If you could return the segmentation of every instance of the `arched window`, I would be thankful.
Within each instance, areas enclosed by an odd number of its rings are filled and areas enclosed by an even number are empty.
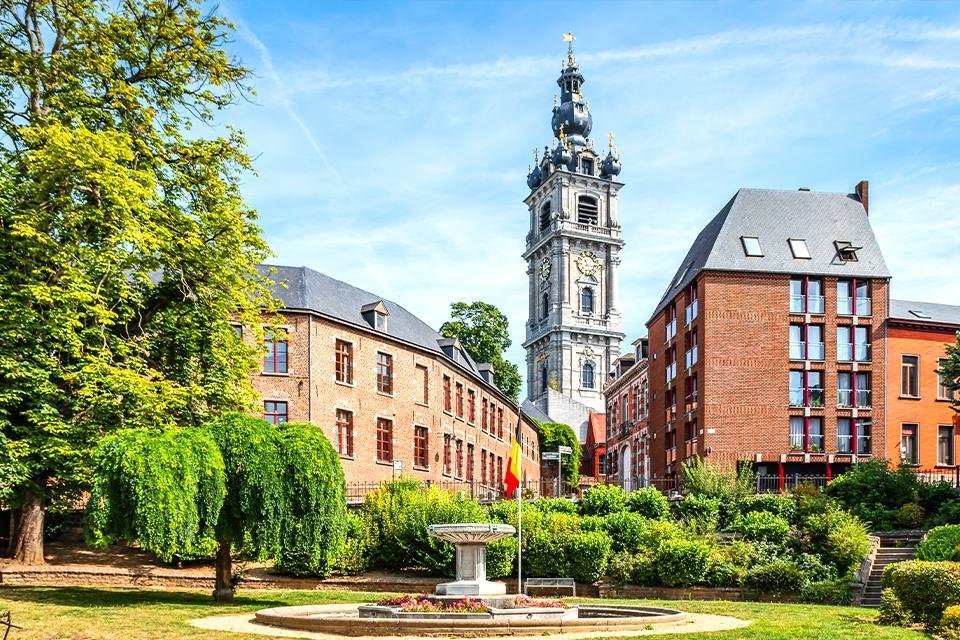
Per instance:
[[[549,201],[544,203],[540,211],[540,215],[539,219],[540,229],[542,230],[550,226],[551,210],[551,206]]]
[[[594,389],[594,365],[589,362],[583,364],[581,373],[582,381],[581,386],[585,389]]]
[[[593,313],[594,309],[594,293],[592,287],[584,287],[581,291],[580,301],[581,313]]]
[[[595,225],[599,224],[599,212],[598,203],[596,199],[590,196],[578,196],[577,219],[578,223]]]
[[[543,292],[541,300],[541,319],[546,319],[549,314],[549,296],[547,292]]]
[[[546,391],[548,387],[548,370],[546,366],[541,367],[541,391]]]

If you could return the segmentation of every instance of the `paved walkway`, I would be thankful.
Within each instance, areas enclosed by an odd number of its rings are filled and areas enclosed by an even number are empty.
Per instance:
[[[245,614],[207,617],[190,621],[191,625],[202,629],[269,636],[277,638],[296,638],[308,640],[343,640],[344,636],[312,632],[282,629],[254,622],[254,614]],[[736,629],[751,625],[750,621],[728,616],[688,613],[683,621],[672,623],[653,624],[649,630],[636,630],[617,632],[603,631],[603,637],[635,637],[672,634],[703,633]],[[597,632],[579,632],[577,633],[552,633],[550,637],[565,640],[591,640],[597,637]],[[380,636],[376,640],[414,640],[423,636]],[[543,640],[543,634],[532,636],[509,636],[513,640]],[[361,636],[355,640],[375,640],[373,636]],[[344,605],[330,605],[335,609],[342,610]]]

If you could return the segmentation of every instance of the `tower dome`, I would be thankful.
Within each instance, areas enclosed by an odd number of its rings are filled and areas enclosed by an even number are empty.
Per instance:
[[[620,173],[621,169],[619,154],[614,144],[614,138],[612,130],[609,135],[609,148],[608,153],[601,164],[601,175],[604,177],[611,177],[616,176]]]
[[[554,135],[558,136],[562,126],[571,144],[576,147],[584,146],[592,128],[592,116],[589,109],[589,105],[583,100],[582,87],[584,80],[579,67],[573,55],[571,42],[569,47],[566,65],[557,81],[561,91],[559,104],[554,105],[552,119],[552,126]]]

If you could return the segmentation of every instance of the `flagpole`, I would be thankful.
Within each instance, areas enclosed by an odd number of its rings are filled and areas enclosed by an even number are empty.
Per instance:
[[[517,492],[518,514],[517,532],[518,538],[518,589],[517,594],[523,594],[522,585],[522,489],[518,487]]]

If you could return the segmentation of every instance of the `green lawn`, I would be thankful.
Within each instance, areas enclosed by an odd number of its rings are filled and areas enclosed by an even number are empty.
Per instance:
[[[195,629],[187,624],[190,619],[225,613],[250,611],[271,606],[321,603],[371,601],[383,594],[324,591],[283,591],[243,590],[234,605],[214,606],[208,593],[180,591],[59,588],[0,587],[0,610],[12,609],[15,622],[25,629],[11,634],[10,640],[59,640],[63,639],[90,640],[163,640],[183,638],[237,640],[241,635]],[[855,608],[753,603],[659,601],[654,604],[678,608],[687,611],[730,615],[752,620],[753,624],[745,629],[707,634],[664,635],[657,637],[691,640],[695,638],[788,640],[808,638],[812,640],[871,638],[896,639],[919,639],[927,637],[918,632],[879,626],[871,621],[873,611]],[[265,636],[246,636],[254,640]]]

